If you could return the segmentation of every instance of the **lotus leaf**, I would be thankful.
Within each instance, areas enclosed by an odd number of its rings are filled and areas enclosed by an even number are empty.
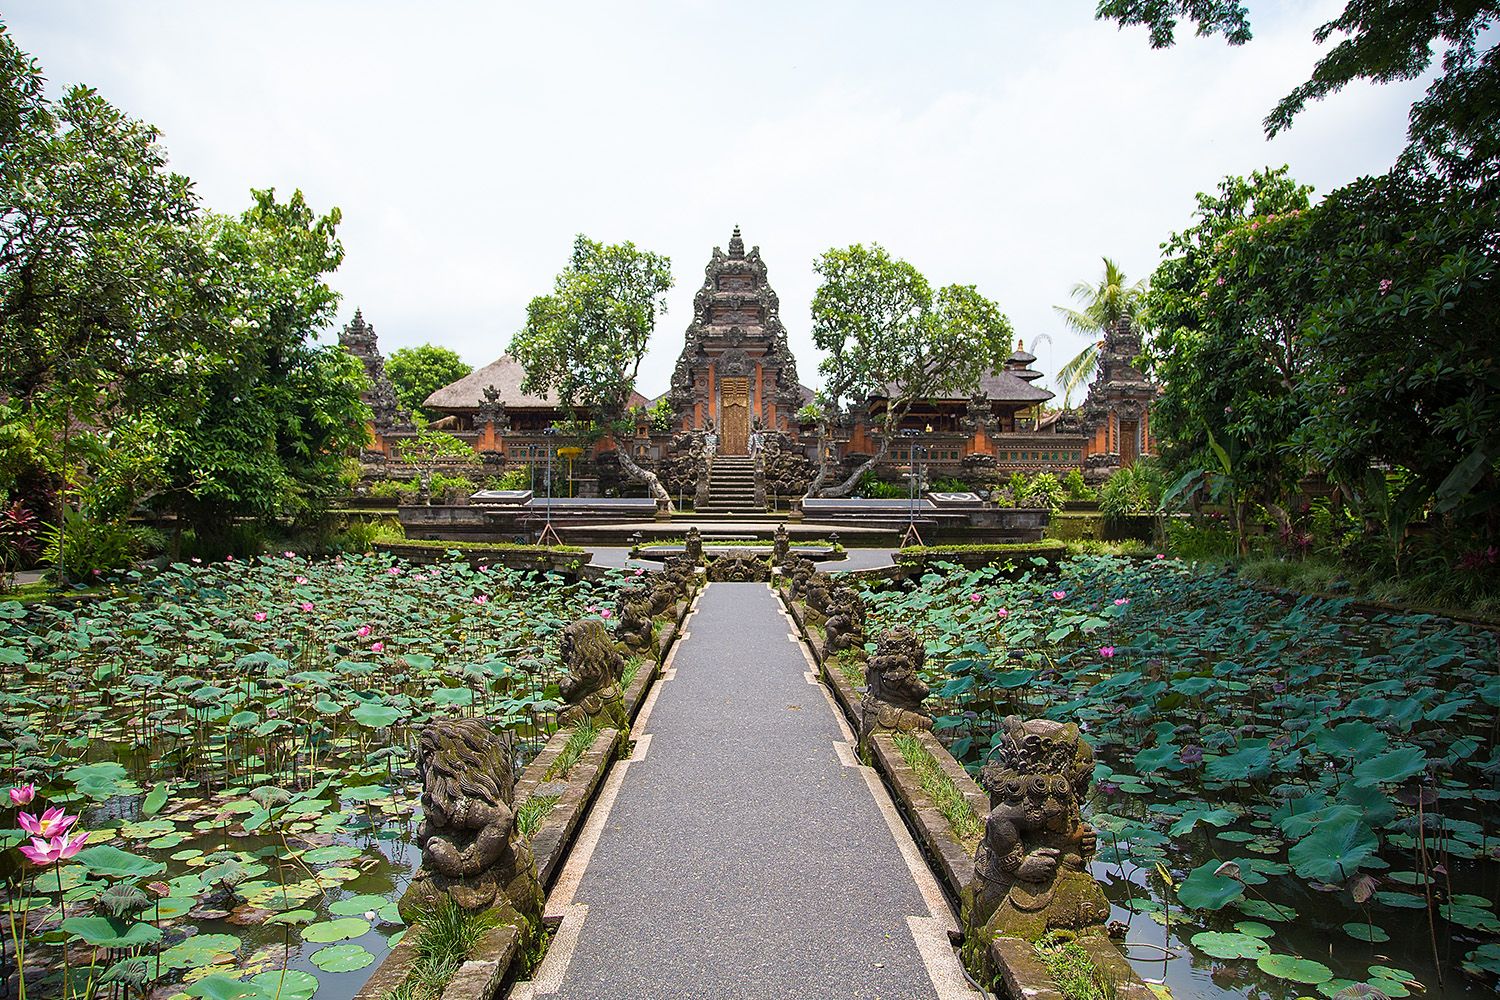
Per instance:
[[[353,971],[363,968],[373,963],[375,956],[360,945],[352,944],[328,945],[309,956],[311,963],[321,970],[333,973]]]

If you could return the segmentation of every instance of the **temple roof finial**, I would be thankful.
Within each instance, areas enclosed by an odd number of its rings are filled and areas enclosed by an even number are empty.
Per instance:
[[[744,248],[744,244],[739,226],[735,224],[729,245],[729,257],[736,259],[744,258],[745,253]]]

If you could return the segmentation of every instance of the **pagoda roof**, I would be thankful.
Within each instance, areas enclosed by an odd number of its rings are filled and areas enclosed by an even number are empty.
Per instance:
[[[981,378],[978,391],[993,402],[1014,403],[1028,405],[1044,402],[1053,398],[1056,394],[1031,384],[1017,372],[1001,369],[990,372]],[[970,395],[957,395],[924,397],[933,401],[968,401]],[[889,386],[886,398],[892,393],[894,386]]]

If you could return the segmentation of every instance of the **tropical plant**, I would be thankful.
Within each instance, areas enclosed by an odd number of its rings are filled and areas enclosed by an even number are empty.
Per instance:
[[[623,420],[658,312],[666,311],[665,295],[672,285],[669,258],[636,248],[632,242],[606,246],[581,235],[576,236],[569,265],[556,277],[553,294],[534,297],[528,306],[526,326],[512,338],[508,352],[527,370],[523,388],[538,395],[552,390],[575,421],[582,419],[581,409],[603,427],[617,427]],[[615,450],[622,469],[634,480],[646,484],[654,499],[671,507],[671,498],[654,473],[640,467],[625,448]]]
[[[1102,278],[1096,283],[1078,282],[1069,294],[1081,308],[1054,306],[1056,312],[1071,331],[1090,337],[1092,342],[1075,357],[1060,367],[1056,377],[1063,392],[1063,407],[1070,408],[1073,393],[1090,382],[1096,373],[1101,346],[1110,332],[1122,330],[1139,332],[1148,288],[1145,279],[1129,283],[1123,271],[1112,259],[1104,257]]]
[[[916,400],[974,391],[985,374],[1000,367],[1010,354],[1014,331],[996,304],[980,295],[973,286],[952,285],[936,290],[910,263],[891,256],[883,247],[858,245],[827,250],[814,264],[822,281],[813,299],[813,341],[827,356],[819,365],[828,406],[822,417],[818,465],[808,496],[843,496],[890,454],[905,416]],[[830,483],[836,464],[826,443],[829,422],[844,404],[873,398],[885,401],[875,432],[875,452],[840,482]]]
[[[451,349],[430,344],[395,349],[385,361],[385,371],[393,386],[398,404],[405,409],[432,419],[435,415],[422,407],[426,400],[435,391],[471,373],[473,369]]]

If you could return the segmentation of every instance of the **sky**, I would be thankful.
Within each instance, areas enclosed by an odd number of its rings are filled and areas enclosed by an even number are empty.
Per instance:
[[[670,257],[676,284],[658,321],[638,387],[650,397],[667,388],[712,247],[726,246],[734,224],[762,251],[804,383],[818,385],[809,314],[816,257],[829,247],[876,241],[939,284],[972,284],[1000,305],[1048,378],[1087,341],[1063,328],[1055,312],[1078,280],[1097,280],[1109,255],[1133,278],[1150,276],[1166,236],[1190,225],[1196,192],[1212,190],[1224,176],[1284,163],[1320,193],[1389,167],[1404,144],[1407,110],[1424,84],[1355,85],[1304,112],[1289,132],[1267,142],[1260,123],[1278,99],[1306,78],[1320,53],[1311,36],[1344,0],[1251,0],[1254,41],[1236,49],[1181,29],[1174,49],[1151,50],[1144,31],[1093,20],[1093,0],[951,0],[926,4],[869,0],[547,2],[304,0],[225,4],[186,0],[11,0],[0,14],[20,46],[41,61],[53,96],[74,83],[88,83],[125,112],[160,127],[174,169],[191,177],[207,209],[241,212],[252,188],[301,189],[315,209],[341,208],[345,260],[330,282],[342,295],[339,325],[361,307],[386,352],[427,342],[450,347],[476,367],[495,359],[524,322],[527,301],[550,290],[578,232],[606,242],[627,241]]]

